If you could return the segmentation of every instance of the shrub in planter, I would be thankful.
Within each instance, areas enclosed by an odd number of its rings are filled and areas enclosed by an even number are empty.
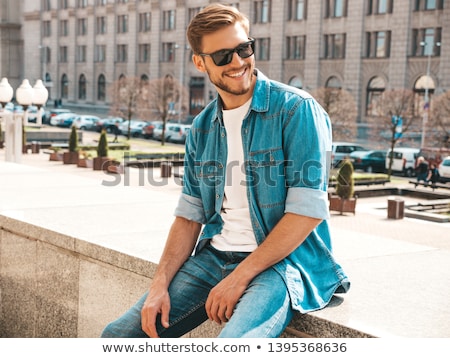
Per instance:
[[[77,164],[78,162],[79,157],[78,148],[78,136],[77,131],[75,126],[72,126],[70,135],[69,140],[69,151],[64,153],[63,156],[63,163],[66,164]]]
[[[330,195],[330,210],[338,211],[342,214],[344,212],[351,212],[355,213],[356,201],[356,197],[354,197],[354,182],[353,175],[354,169],[352,163],[348,160],[344,160],[337,173],[336,195]]]
[[[105,130],[102,130],[99,140],[97,148],[97,155],[98,156],[93,159],[93,169],[96,170],[106,170],[109,164],[110,160],[108,157],[108,145],[107,141],[106,132]]]

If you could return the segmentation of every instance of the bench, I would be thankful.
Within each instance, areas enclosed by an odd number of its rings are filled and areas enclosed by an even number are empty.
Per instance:
[[[450,208],[450,199],[439,199],[437,200],[431,201],[427,201],[423,203],[422,203],[407,205],[406,208],[417,211],[439,210]]]
[[[450,185],[442,184],[437,183],[433,184],[421,182],[413,181],[410,180],[409,183],[415,185],[415,187],[419,186],[423,186],[425,188],[429,187],[432,188],[433,191],[438,188],[443,189],[450,189]]]

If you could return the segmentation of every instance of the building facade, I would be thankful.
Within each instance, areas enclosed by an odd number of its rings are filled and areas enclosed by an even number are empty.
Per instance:
[[[11,85],[16,88],[20,85],[23,73],[23,44],[21,30],[21,6],[13,0],[2,0],[0,3],[0,73],[2,77],[7,77]]]
[[[320,87],[336,87],[346,89],[355,99],[358,109],[357,122],[362,132],[373,103],[384,89],[413,89],[421,102],[426,92],[431,96],[450,90],[450,2],[442,0],[243,0],[223,3],[234,5],[249,16],[251,24],[251,36],[256,39],[255,57],[258,68],[271,78],[308,90]],[[216,93],[205,76],[194,68],[185,34],[190,19],[211,0],[22,0],[21,32],[23,40],[23,76],[33,82],[38,78],[43,78],[52,99],[60,99],[65,103],[81,106],[109,109],[108,86],[121,76],[134,76],[151,79],[164,77],[168,74],[180,80],[189,91],[189,114],[196,114]],[[9,62],[13,68],[18,64]]]

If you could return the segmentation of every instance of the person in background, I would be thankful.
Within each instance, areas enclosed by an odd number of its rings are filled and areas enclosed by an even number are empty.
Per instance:
[[[222,326],[219,337],[280,337],[296,312],[309,312],[325,307],[335,293],[345,293],[351,284],[333,255],[328,220],[329,216],[327,190],[332,139],[330,118],[322,107],[306,92],[269,79],[255,67],[255,40],[249,36],[249,19],[235,8],[219,4],[211,4],[199,12],[192,20],[186,33],[193,53],[192,60],[197,69],[208,76],[219,94],[194,120],[186,142],[183,188],[163,253],[149,288],[139,301],[120,317],[105,327],[101,337],[180,337],[209,319]]]
[[[415,187],[422,181],[423,181],[425,185],[427,183],[428,169],[428,164],[425,160],[423,156],[420,156],[417,161],[416,169],[415,167],[417,177],[416,178],[416,182]]]
[[[428,173],[426,180],[427,183],[431,183],[432,186],[436,186],[434,185],[439,181],[440,177],[439,171],[437,167],[434,163],[431,163],[429,168]]]

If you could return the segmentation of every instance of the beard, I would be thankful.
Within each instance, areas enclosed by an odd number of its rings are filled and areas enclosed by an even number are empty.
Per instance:
[[[244,66],[249,74],[248,78],[248,82],[243,86],[239,88],[233,88],[227,84],[225,80],[216,76],[216,77],[207,69],[206,71],[212,84],[219,89],[229,94],[235,95],[237,96],[246,94],[250,91],[253,80],[254,73],[252,64],[251,65]]]

